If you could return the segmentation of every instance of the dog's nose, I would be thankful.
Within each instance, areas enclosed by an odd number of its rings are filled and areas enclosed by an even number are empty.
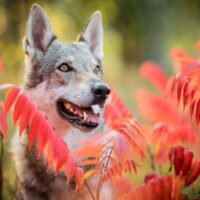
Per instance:
[[[94,85],[93,92],[93,93],[95,97],[96,101],[100,102],[101,103],[105,101],[110,93],[110,88],[105,84],[101,83],[97,83]]]

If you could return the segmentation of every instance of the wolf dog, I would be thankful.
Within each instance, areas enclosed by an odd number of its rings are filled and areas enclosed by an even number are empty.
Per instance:
[[[23,43],[23,49],[26,55],[25,64],[25,71],[23,88],[40,110],[44,112],[46,116],[53,126],[61,135],[63,140],[68,146],[71,151],[75,150],[80,144],[79,139],[89,137],[100,132],[104,126],[103,111],[106,100],[110,92],[109,86],[102,81],[102,68],[101,61],[103,57],[103,33],[101,13],[98,11],[94,12],[76,41],[63,43],[53,33],[47,17],[40,5],[34,4],[31,8],[27,23],[26,31]],[[16,196],[16,200],[87,200],[92,199],[86,187],[78,192],[75,191],[75,182],[72,180],[68,186],[65,175],[61,172],[55,176],[53,170],[47,171],[45,163],[42,158],[37,161],[36,154],[36,150],[34,147],[29,151],[26,133],[20,139],[19,134],[15,134],[12,144],[12,150],[14,157],[19,184]],[[107,200],[111,199],[112,193],[110,189],[109,184],[105,184],[100,195],[102,200]],[[88,181],[92,190],[96,187],[94,178]]]

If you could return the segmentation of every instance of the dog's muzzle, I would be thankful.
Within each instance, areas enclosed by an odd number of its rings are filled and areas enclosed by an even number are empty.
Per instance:
[[[57,104],[57,108],[58,112],[63,119],[65,119],[74,126],[82,130],[85,130],[90,131],[98,127],[100,123],[100,113],[94,109],[94,106],[98,106],[101,110],[102,109],[107,98],[110,92],[110,91],[109,87],[105,84],[101,82],[96,82],[93,86],[91,91],[93,95],[94,99],[88,107],[81,107],[65,99],[58,99]]]

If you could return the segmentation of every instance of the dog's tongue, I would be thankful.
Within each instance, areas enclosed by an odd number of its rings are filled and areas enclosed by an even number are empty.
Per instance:
[[[87,122],[99,123],[100,121],[100,114],[98,113],[94,113],[91,109],[90,111],[86,110],[83,110],[83,115],[82,113],[83,117],[83,120]]]
[[[100,121],[100,115],[101,114],[97,113],[98,114],[89,112],[87,114],[88,118],[87,116],[88,120],[89,121],[94,123],[98,123],[99,125]]]

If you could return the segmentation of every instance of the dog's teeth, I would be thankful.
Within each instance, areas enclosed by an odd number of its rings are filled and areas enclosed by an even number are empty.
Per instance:
[[[83,120],[86,121],[87,121],[87,114],[84,110],[83,115]]]
[[[69,103],[65,103],[65,107],[68,109],[70,109],[71,105]]]
[[[94,105],[93,104],[92,109],[95,114],[99,113],[99,106],[98,105]]]

